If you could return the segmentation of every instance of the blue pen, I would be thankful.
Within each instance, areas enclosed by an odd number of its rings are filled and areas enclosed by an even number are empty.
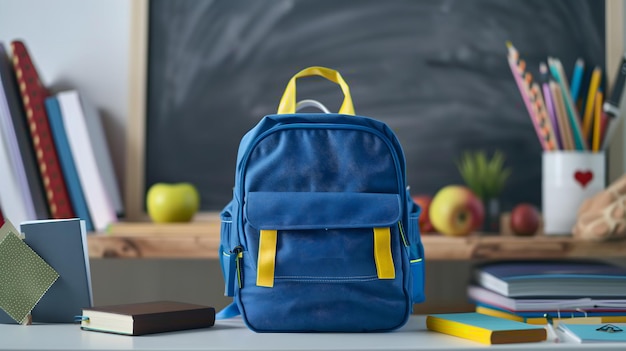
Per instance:
[[[580,58],[576,61],[573,73],[572,78],[570,89],[573,102],[576,104],[580,90],[582,78],[584,70],[584,62],[582,58]]]

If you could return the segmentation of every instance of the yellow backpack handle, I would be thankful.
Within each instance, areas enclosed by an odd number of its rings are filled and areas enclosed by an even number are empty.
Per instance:
[[[296,79],[298,78],[312,76],[321,76],[339,85],[344,93],[344,100],[340,108],[339,113],[344,114],[351,115],[355,114],[349,87],[338,71],[324,67],[316,66],[303,69],[291,78],[280,101],[278,109],[278,114],[290,114],[296,112]]]

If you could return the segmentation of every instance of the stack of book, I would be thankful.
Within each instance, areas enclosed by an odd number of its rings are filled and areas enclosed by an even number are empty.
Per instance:
[[[121,194],[115,174],[99,111],[78,88],[54,93],[42,82],[33,58],[23,41],[15,40],[10,43],[10,50],[0,41],[0,180],[0,206],[4,217],[15,223],[41,219],[66,219],[78,217],[84,220],[88,231],[103,231],[123,213]]]
[[[626,269],[608,263],[593,261],[509,261],[488,263],[475,267],[473,273],[473,281],[468,288],[468,298],[475,304],[477,312],[532,324],[545,324],[552,319],[561,319],[585,317],[596,317],[599,323],[611,323],[626,322]]]

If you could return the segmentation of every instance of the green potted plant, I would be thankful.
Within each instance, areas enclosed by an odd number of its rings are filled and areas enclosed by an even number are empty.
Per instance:
[[[485,213],[484,230],[487,232],[499,232],[499,221],[500,213],[499,198],[508,178],[511,173],[511,168],[504,168],[505,155],[500,151],[495,151],[492,157],[489,159],[486,152],[481,150],[473,152],[464,152],[457,166],[462,177],[467,186],[482,200],[485,208]]]

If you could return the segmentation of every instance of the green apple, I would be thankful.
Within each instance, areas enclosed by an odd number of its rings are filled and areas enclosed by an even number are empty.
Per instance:
[[[166,183],[156,183],[149,188],[147,195],[146,202],[148,214],[155,223],[187,222],[191,220],[199,208],[200,200],[199,194],[196,188],[190,183],[176,183],[172,184]]]

